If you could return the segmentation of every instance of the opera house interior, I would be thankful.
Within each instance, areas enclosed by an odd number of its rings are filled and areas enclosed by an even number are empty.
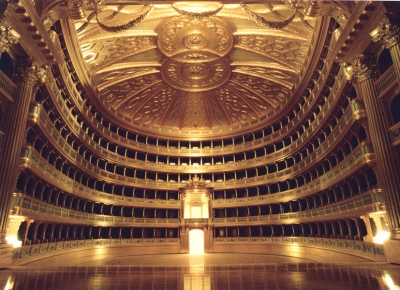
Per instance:
[[[9,0],[0,2],[0,273],[0,289],[253,289],[320,289],[322,279],[337,289],[400,289],[400,198],[400,2],[362,1],[261,0],[188,2],[129,0]]]

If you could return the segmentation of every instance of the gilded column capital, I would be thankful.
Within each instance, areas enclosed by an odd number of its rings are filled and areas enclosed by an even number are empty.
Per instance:
[[[27,62],[23,61],[18,63],[17,62],[16,75],[16,81],[24,81],[32,85],[33,86],[39,84],[41,84],[45,82],[47,78],[47,66],[40,66],[34,61]]]
[[[92,5],[92,1],[74,0],[63,0],[61,3],[67,7],[68,13],[69,18],[76,20],[78,20],[82,19],[86,17],[86,11],[85,6],[88,5]]]
[[[375,78],[377,75],[377,65],[376,60],[374,57],[362,55],[357,55],[355,60],[352,65],[350,70],[350,74],[360,82],[365,80],[369,78]]]
[[[336,4],[335,1],[320,1],[306,0],[302,1],[294,0],[289,0],[289,2],[293,2],[293,4],[298,6],[301,5],[303,6],[305,14],[312,17],[325,16],[331,16],[343,27],[347,24],[348,19],[341,7]]]
[[[370,33],[373,42],[378,42],[382,43],[385,48],[389,48],[396,44],[400,43],[400,31],[399,26],[395,25],[396,24],[391,23],[389,19],[385,17],[385,19],[381,22],[377,28]]]
[[[18,39],[20,38],[20,35],[9,26],[5,26],[0,24],[0,53],[2,53],[8,50],[10,45],[18,43]]]

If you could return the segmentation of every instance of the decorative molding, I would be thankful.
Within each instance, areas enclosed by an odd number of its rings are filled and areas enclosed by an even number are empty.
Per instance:
[[[296,15],[296,10],[294,10],[294,12],[292,16],[288,18],[283,21],[269,21],[259,15],[248,8],[248,6],[244,4],[240,4],[242,8],[245,13],[249,18],[250,19],[259,25],[260,25],[269,29],[281,29],[289,25],[293,20]]]
[[[143,14],[141,14],[136,18],[124,24],[118,25],[109,26],[99,22],[98,16],[97,1],[95,1],[96,13],[96,20],[98,25],[104,30],[108,32],[117,33],[121,32],[122,31],[128,30],[136,26],[146,19],[150,14],[155,6],[152,4],[148,4],[144,5],[140,12]],[[141,11],[146,10],[145,12],[142,13],[143,12]]]
[[[176,2],[178,3],[172,3],[171,5],[173,9],[181,15],[184,16],[192,18],[201,18],[213,16],[217,14],[224,6],[224,4],[220,3],[207,3],[208,6],[212,6],[214,5],[216,7],[212,7],[208,10],[199,12],[193,11],[189,11],[193,8],[194,8],[195,11],[197,7],[193,7],[190,6],[192,3],[188,2],[183,2],[185,3]],[[202,11],[206,8],[202,7]],[[195,5],[197,3],[193,3]]]

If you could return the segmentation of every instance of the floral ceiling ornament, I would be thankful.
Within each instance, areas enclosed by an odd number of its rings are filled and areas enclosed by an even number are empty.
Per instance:
[[[142,9],[140,11],[141,14],[136,18],[122,25],[108,26],[100,22],[98,18],[98,14],[99,12],[97,3],[95,0],[95,6],[96,20],[98,25],[104,30],[110,32],[119,32],[130,29],[131,28],[136,26],[148,17],[152,11],[154,7],[154,5],[152,4],[148,4],[144,5]]]
[[[281,21],[269,21],[264,18],[256,13],[252,11],[244,4],[240,4],[243,10],[249,18],[258,24],[264,27],[272,29],[281,29],[285,27],[291,23],[295,17],[296,15],[296,10],[293,15],[285,20]]]

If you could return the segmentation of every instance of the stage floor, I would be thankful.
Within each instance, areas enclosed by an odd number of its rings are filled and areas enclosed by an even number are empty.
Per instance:
[[[400,290],[400,265],[371,262],[347,263],[317,263],[298,258],[269,255],[251,254],[215,254],[179,254],[149,255],[138,256],[100,257],[84,261],[78,258],[66,261],[63,265],[62,259],[48,258],[8,269],[0,270],[0,289],[10,290],[19,289],[34,290],[38,289],[55,290],[66,289],[70,290],[81,289],[138,289],[142,290],[163,289],[197,290],[270,289],[350,289],[354,290],[379,289]]]

